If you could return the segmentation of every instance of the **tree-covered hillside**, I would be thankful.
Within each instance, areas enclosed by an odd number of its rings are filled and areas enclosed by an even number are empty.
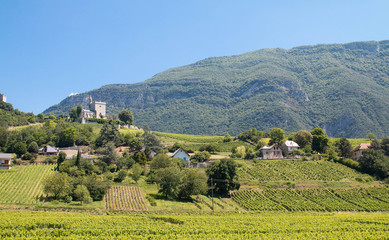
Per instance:
[[[123,109],[132,109],[137,125],[147,124],[155,131],[197,134],[223,135],[227,132],[234,135],[250,128],[268,130],[274,127],[280,127],[289,132],[317,127],[324,128],[329,136],[365,137],[367,133],[372,132],[379,136],[389,134],[389,69],[389,41],[371,42],[364,42],[296,47],[291,49],[264,49],[235,56],[210,58],[188,65],[167,70],[142,83],[108,85],[91,91],[66,98],[60,103],[47,109],[44,113],[67,114],[71,108],[81,103],[85,106],[90,95],[97,100],[107,102],[108,113],[116,114]]]

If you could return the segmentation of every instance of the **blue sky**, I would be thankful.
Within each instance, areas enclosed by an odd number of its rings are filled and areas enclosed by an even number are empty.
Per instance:
[[[5,94],[14,107],[26,112],[40,113],[50,106],[58,103],[70,94],[95,89],[107,84],[141,82],[166,69],[184,65],[209,57],[233,55],[264,48],[290,48],[303,45],[389,39],[389,1],[367,1],[349,0],[335,1],[326,0],[320,1],[277,0],[259,1],[217,1],[207,0],[185,1],[75,0],[0,0],[0,92]]]

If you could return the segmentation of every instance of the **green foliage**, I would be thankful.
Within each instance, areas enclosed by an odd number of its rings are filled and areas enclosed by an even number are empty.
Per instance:
[[[305,146],[313,144],[312,143],[312,141],[313,137],[311,133],[305,130],[300,130],[294,135],[292,140],[297,143],[300,147],[300,148],[304,148]]]
[[[292,213],[286,212],[270,212],[250,213],[232,212],[211,214],[207,213],[165,213],[154,213],[150,216],[140,213],[99,215],[71,212],[65,214],[61,212],[17,211],[0,211],[0,219],[7,219],[0,227],[0,238],[4,239],[8,238],[13,239],[19,238],[26,239],[30,238],[43,239],[62,239],[65,234],[68,239],[96,238],[103,239],[128,239],[130,235],[132,239],[221,239],[278,239],[332,239],[336,238],[349,239],[387,239],[389,216],[388,212],[372,213],[363,212],[339,213],[333,214],[301,211]]]
[[[233,139],[229,133],[226,133],[226,134],[223,139],[223,142],[231,142]]]
[[[167,168],[163,168],[158,170],[157,173],[156,181],[159,187],[159,193],[163,194],[166,197],[170,196],[172,197],[176,197],[179,193],[182,175],[181,171],[177,168],[173,167],[169,167]]]
[[[102,152],[103,155],[99,158],[108,165],[109,165],[112,163],[116,163],[119,159],[119,157],[116,151],[115,150],[115,146],[113,142],[107,142]]]
[[[119,114],[119,116],[118,114],[120,120],[124,122],[126,124],[132,125],[134,120],[132,112],[129,110],[122,110]]]
[[[37,143],[35,142],[31,142],[28,146],[27,150],[29,153],[33,153],[37,154],[39,151],[39,147]]]
[[[135,162],[143,166],[145,166],[147,162],[147,158],[144,152],[140,151],[142,152],[138,152],[136,153],[134,158]]]
[[[245,185],[254,185],[260,182],[290,181],[297,182],[310,182],[315,181],[322,182],[326,181],[331,182],[341,181],[346,179],[350,181],[355,181],[356,178],[366,178],[370,176],[362,173],[341,164],[324,160],[313,161],[311,160],[305,161],[302,159],[297,159],[295,160],[263,160],[252,162],[254,161],[239,161],[240,166],[237,171],[238,171],[239,181]]]
[[[335,145],[338,149],[340,153],[341,156],[345,158],[349,158],[351,157],[351,153],[352,149],[351,144],[345,137],[343,137],[338,140]]]
[[[39,121],[38,120],[36,116],[32,113],[25,113],[13,108],[12,104],[0,101],[0,127],[16,126],[20,126],[27,125],[31,123],[35,123]]]
[[[73,193],[74,197],[81,202],[81,204],[85,203],[89,203],[92,202],[92,198],[91,198],[88,190],[86,186],[82,185],[77,185],[77,186]]]
[[[178,197],[182,199],[188,199],[192,195],[204,194],[206,193],[208,189],[207,182],[207,176],[204,171],[197,169],[185,169],[183,172],[183,176],[181,186],[180,184],[180,189],[178,193]]]
[[[13,147],[13,152],[17,154],[19,156],[20,156],[27,152],[27,147],[25,143],[23,142],[17,142]]]
[[[119,171],[115,179],[116,182],[122,182],[127,176],[128,175],[126,170],[123,169]]]
[[[132,173],[131,178],[136,182],[138,182],[143,171],[142,166],[137,163],[133,165],[132,169]]]
[[[62,163],[66,160],[66,156],[67,156],[65,152],[61,151],[60,151],[58,155],[57,162],[57,169],[59,169],[59,167],[61,164]]]
[[[65,173],[60,173],[58,172],[46,177],[43,181],[43,191],[47,194],[52,194],[55,199],[60,199],[65,197],[71,193],[72,191],[71,178]]]
[[[153,159],[150,163],[150,169],[151,171],[155,171],[162,168],[166,168],[172,166],[172,162],[173,163],[171,158],[165,154],[158,154],[157,156],[153,158]]]
[[[107,191],[110,186],[109,182],[106,181],[102,178],[98,176],[94,175],[90,175],[88,176],[87,176],[83,179],[82,184],[85,185],[90,193],[91,198],[95,201],[99,201],[102,200]]]
[[[117,127],[114,123],[105,123],[101,129],[98,137],[96,140],[96,145],[99,146],[105,146],[107,143],[112,142],[116,147],[119,143],[119,131]]]
[[[259,131],[255,128],[253,128],[249,130],[243,132],[238,135],[238,139],[242,141],[249,141],[253,143],[255,143],[259,141],[263,136],[263,132],[261,131]]]
[[[211,143],[213,144],[208,144],[204,146],[200,147],[199,151],[206,151],[210,153],[214,153],[218,151],[219,151],[219,149],[216,143]]]
[[[235,192],[232,196],[233,200],[243,207],[248,210],[265,211],[335,211],[385,211],[389,209],[389,204],[385,199],[389,197],[389,192],[387,188],[377,187],[369,187],[371,188],[357,189],[341,189],[337,190],[319,189],[301,189],[296,191],[291,189],[267,189],[261,192],[253,190],[240,190]]]
[[[277,145],[281,146],[285,137],[285,135],[283,130],[279,128],[273,128],[270,132],[270,138],[269,145],[277,144]]]
[[[323,153],[328,145],[329,139],[323,130],[324,129],[319,128],[315,128],[311,130],[311,133],[313,137],[312,140],[312,150],[321,153]]]
[[[389,177],[389,156],[386,156],[383,152],[383,151],[371,149],[365,149],[367,150],[363,150],[362,155],[358,160],[359,163],[362,170],[366,172],[371,174],[376,175],[382,178],[386,178]]]
[[[30,164],[32,165],[18,166],[13,165],[11,171],[0,171],[0,203],[4,205],[27,204],[35,204],[39,202],[39,198],[43,196],[43,183],[42,179],[44,179],[48,176],[52,175],[54,166],[53,165],[45,164],[38,165]]]
[[[210,159],[211,155],[208,151],[204,151],[196,153],[190,157],[191,164],[192,163],[204,162]]]
[[[216,193],[223,195],[227,195],[231,190],[239,189],[240,185],[237,178],[237,165],[234,160],[230,159],[223,159],[213,163],[207,168],[206,173],[208,176],[208,185],[213,188]]]

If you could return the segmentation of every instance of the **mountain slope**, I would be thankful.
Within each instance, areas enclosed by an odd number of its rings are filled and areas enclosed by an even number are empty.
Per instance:
[[[45,113],[65,114],[73,107],[81,103],[86,104],[89,95],[98,100],[107,102],[108,112],[117,114],[121,109],[129,108],[133,111],[138,125],[147,124],[154,130],[180,133],[220,135],[226,133],[235,134],[252,127],[262,130],[267,130],[273,127],[280,127],[289,132],[301,129],[310,129],[318,126],[324,128],[330,136],[363,137],[370,132],[380,135],[389,134],[389,70],[389,41],[371,42],[350,43],[296,47],[288,50],[282,49],[264,49],[235,56],[210,58],[188,65],[167,70],[142,83],[108,85],[91,91],[66,98],[60,103],[47,109]]]

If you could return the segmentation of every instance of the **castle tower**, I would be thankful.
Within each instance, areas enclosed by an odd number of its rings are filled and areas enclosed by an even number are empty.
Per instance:
[[[0,94],[0,101],[5,102],[6,102],[6,96],[4,94]]]
[[[105,118],[106,114],[106,103],[104,102],[93,101],[91,95],[89,99],[90,105],[90,111],[94,112],[97,119],[98,118]]]

